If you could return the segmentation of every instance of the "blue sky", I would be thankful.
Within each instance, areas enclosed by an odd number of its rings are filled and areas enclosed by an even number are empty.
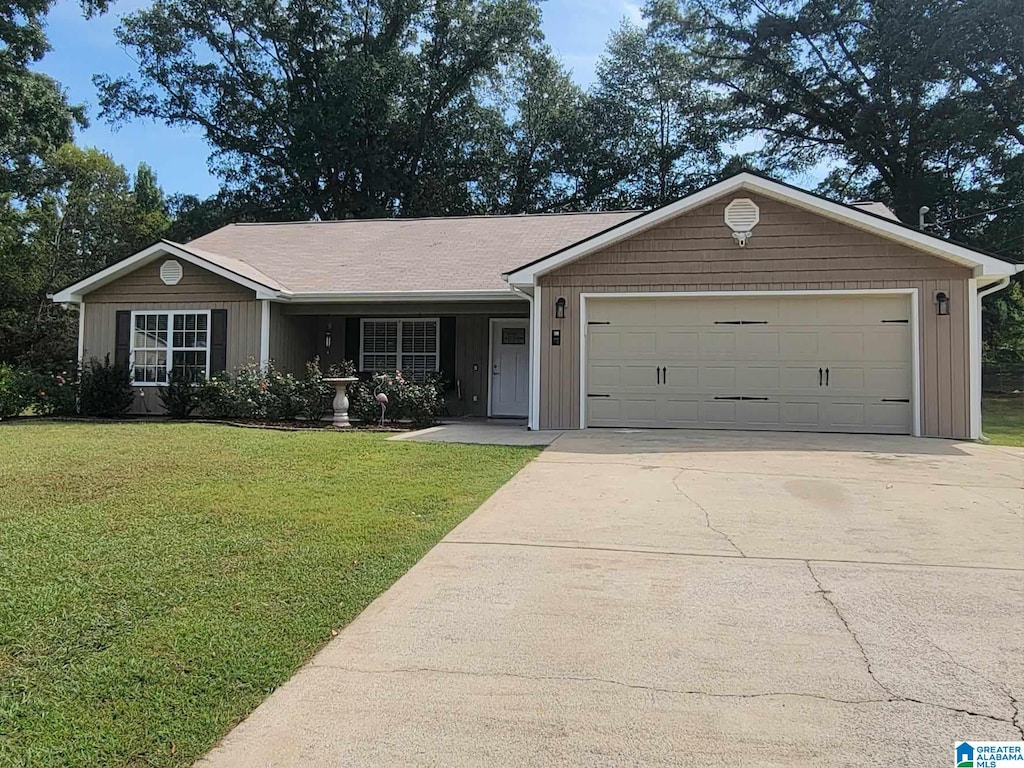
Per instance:
[[[79,134],[78,143],[103,149],[132,172],[143,160],[155,169],[160,184],[167,193],[184,192],[205,196],[215,192],[220,185],[207,169],[208,148],[200,133],[138,120],[114,128],[99,118],[96,90],[92,83],[93,74],[121,75],[134,73],[134,66],[126,53],[118,47],[114,34],[119,16],[149,4],[138,0],[118,0],[109,14],[90,20],[84,20],[77,0],[59,0],[49,15],[47,33],[53,47],[37,68],[56,78],[65,88],[72,102],[86,105],[91,125]],[[640,19],[639,4],[623,0],[546,0],[542,5],[544,31],[549,43],[584,87],[592,81],[595,66],[610,32],[625,18]]]

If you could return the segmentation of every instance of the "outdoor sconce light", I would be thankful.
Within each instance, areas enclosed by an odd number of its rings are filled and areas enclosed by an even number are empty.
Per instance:
[[[950,314],[949,299],[948,294],[941,291],[935,294],[935,299],[937,306],[937,315],[942,316],[947,316]]]
[[[332,323],[328,322],[326,325],[325,338],[325,348],[329,351],[331,347],[332,339]]]
[[[559,319],[563,319],[565,317],[566,301],[565,297],[559,297],[555,303],[555,318]]]

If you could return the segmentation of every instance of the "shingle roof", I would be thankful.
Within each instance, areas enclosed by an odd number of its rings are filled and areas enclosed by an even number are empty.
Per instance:
[[[294,293],[342,293],[346,292],[490,290],[508,288],[501,275],[520,265],[552,253],[639,215],[637,211],[616,212],[373,220],[229,225],[196,239],[184,246],[202,258],[222,258],[240,261]]]

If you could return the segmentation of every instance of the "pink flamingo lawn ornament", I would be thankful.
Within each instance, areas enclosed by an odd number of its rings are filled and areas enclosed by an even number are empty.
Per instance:
[[[387,395],[379,390],[375,394],[375,398],[381,407],[380,426],[384,427],[385,413],[389,401]]]

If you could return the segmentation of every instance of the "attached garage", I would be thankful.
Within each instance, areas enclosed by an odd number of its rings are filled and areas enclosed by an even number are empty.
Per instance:
[[[587,327],[585,336],[584,423],[597,427],[672,427],[804,431],[833,431],[908,434],[913,432],[914,380],[911,296],[906,292],[879,294],[704,296],[582,297]]]
[[[1005,287],[1019,266],[904,225],[880,203],[844,205],[750,173],[742,173],[663,207],[643,214],[508,273],[509,285],[532,298],[531,429],[570,429],[596,427],[733,429],[900,434],[964,439],[981,435],[981,306],[984,296]]]

